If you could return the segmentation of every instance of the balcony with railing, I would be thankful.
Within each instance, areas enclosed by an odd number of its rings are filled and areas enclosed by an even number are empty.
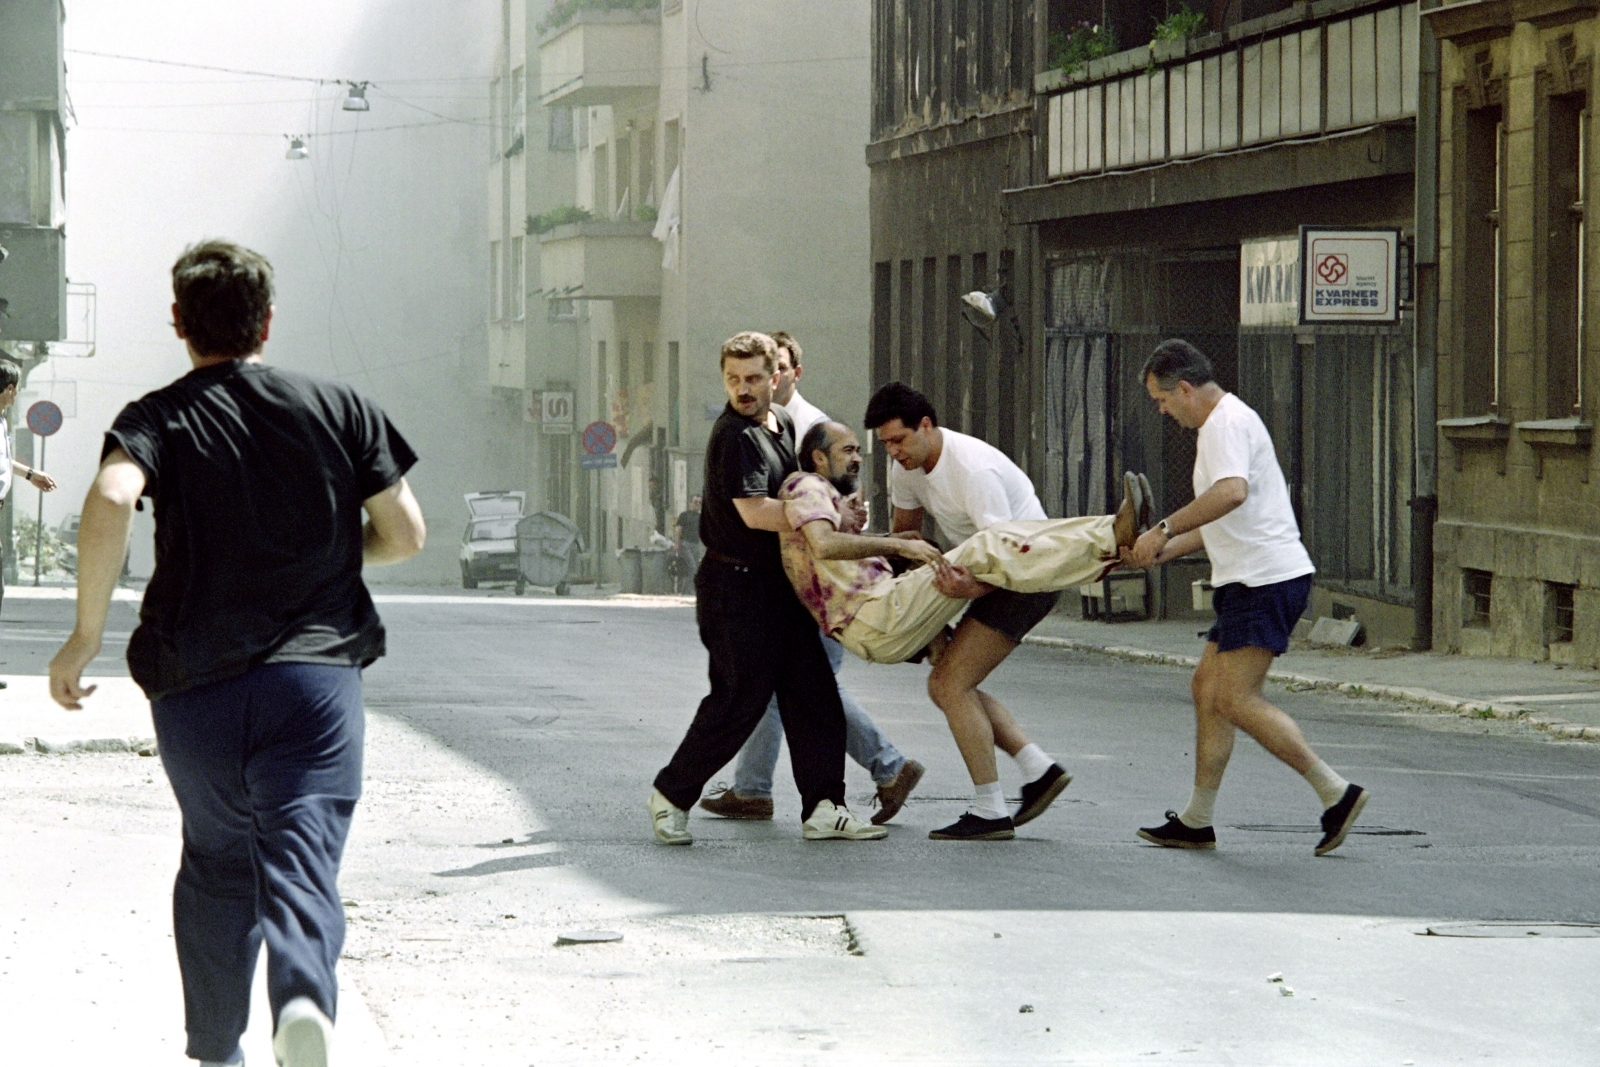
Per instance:
[[[539,41],[540,77],[540,101],[546,107],[621,106],[646,103],[659,94],[661,71],[661,37],[659,6],[640,9],[578,9],[566,20],[545,30]]]
[[[659,298],[661,291],[662,244],[651,236],[655,224],[646,221],[597,219],[562,224],[539,236],[541,284],[547,294],[562,298],[595,299]]]
[[[1173,160],[1190,159],[1278,142],[1316,138],[1416,116],[1419,46],[1418,3],[1328,0],[1318,4],[1302,3],[1274,15],[1185,40],[1161,41],[1092,61],[1070,74],[1052,70],[1036,77],[1035,91],[1046,98],[1046,128],[1036,133],[1048,180],[1059,180],[1138,169]]]

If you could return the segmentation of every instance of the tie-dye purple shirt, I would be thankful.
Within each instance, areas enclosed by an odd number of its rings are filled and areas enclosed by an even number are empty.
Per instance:
[[[811,551],[802,527],[811,522],[825,521],[835,530],[840,529],[842,494],[822,476],[801,471],[786,478],[778,494],[793,530],[779,535],[783,566],[799,598],[826,634],[834,635],[847,626],[878,585],[892,578],[891,567],[884,556],[852,560],[818,560]]]

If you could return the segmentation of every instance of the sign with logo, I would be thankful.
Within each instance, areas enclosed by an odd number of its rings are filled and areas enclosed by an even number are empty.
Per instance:
[[[1284,237],[1241,241],[1240,326],[1295,326],[1298,322],[1299,291],[1300,287],[1299,266],[1300,240],[1296,237]]]
[[[594,421],[583,430],[582,445],[584,453],[591,456],[610,454],[615,446],[617,438],[616,430],[608,423],[601,421]]]
[[[64,417],[61,408],[51,400],[40,400],[29,406],[26,415],[26,421],[29,428],[33,433],[41,437],[51,436],[61,429]]]
[[[540,418],[542,433],[548,434],[571,435],[574,431],[575,404],[573,393],[545,391],[540,394]]]
[[[1340,229],[1306,226],[1300,227],[1301,294],[1299,324],[1393,322],[1398,318],[1398,276],[1400,231],[1396,229]]]

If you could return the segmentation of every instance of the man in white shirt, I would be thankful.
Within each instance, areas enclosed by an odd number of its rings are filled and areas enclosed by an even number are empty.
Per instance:
[[[1342,843],[1368,800],[1368,791],[1343,779],[1315,755],[1294,720],[1262,697],[1262,686],[1273,657],[1287,650],[1291,631],[1306,607],[1315,569],[1301,541],[1288,490],[1267,429],[1255,411],[1219,386],[1208,358],[1187,341],[1169,340],[1158,346],[1142,370],[1147,391],[1163,413],[1198,434],[1193,483],[1196,499],[1164,519],[1142,536],[1125,558],[1136,566],[1150,568],[1205,548],[1212,564],[1216,618],[1192,683],[1197,723],[1194,788],[1190,803],[1183,813],[1168,811],[1165,825],[1140,829],[1140,838],[1169,848],[1214,849],[1213,805],[1233,748],[1236,729],[1242,729],[1308,780],[1323,804],[1322,835],[1314,854],[1326,855]]]
[[[40,491],[51,492],[58,486],[55,480],[46,473],[13,460],[11,449],[11,432],[8,419],[0,414],[0,502],[11,493],[14,475],[21,477]],[[20,368],[10,361],[0,360],[0,412],[9,411],[15,401],[21,378]],[[3,583],[0,583],[0,599],[3,599]],[[4,549],[0,549],[0,560],[3,560]],[[5,683],[0,681],[0,689],[5,688]]]
[[[840,685],[839,694],[845,715],[847,754],[870,774],[876,787],[874,824],[885,824],[897,815],[925,773],[922,763],[907,759],[877,726],[856,699]],[[699,806],[712,813],[731,819],[768,820],[773,817],[772,789],[783,738],[781,714],[774,696],[764,716],[739,753],[733,786],[719,789],[702,799]],[[796,448],[813,426],[828,419],[825,413],[802,397],[796,386],[802,374],[800,345],[788,331],[775,331],[769,335],[778,345],[773,403],[784,408],[794,422]],[[844,648],[836,638],[824,631],[821,638],[835,676],[843,664]],[[865,513],[846,504],[852,532],[865,524]]]
[[[1005,706],[978,687],[1058,601],[1059,592],[1023,593],[989,587],[968,577],[941,576],[936,585],[947,596],[974,600],[929,675],[928,694],[944,712],[975,787],[974,803],[955,823],[929,833],[934,840],[1001,840],[1015,838],[1015,827],[1038,817],[1071,781],[1070,776],[1023,733]],[[870,400],[864,423],[875,432],[891,459],[888,481],[895,533],[921,531],[925,517],[932,516],[943,548],[949,549],[996,523],[1047,518],[1026,474],[1003,453],[979,439],[940,427],[933,404],[923,395],[901,382],[892,382],[878,390]],[[994,753],[997,744],[1016,760],[1023,774],[1022,803],[1014,814],[1006,808]]]

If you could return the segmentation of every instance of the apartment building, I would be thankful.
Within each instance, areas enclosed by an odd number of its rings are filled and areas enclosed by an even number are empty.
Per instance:
[[[986,437],[1025,465],[1052,514],[1096,513],[1112,506],[1121,469],[1145,469],[1168,511],[1190,499],[1194,436],[1159,418],[1138,376],[1150,348],[1165,336],[1186,336],[1213,357],[1223,384],[1258,409],[1271,427],[1319,576],[1312,609],[1320,615],[1356,616],[1378,644],[1426,641],[1432,565],[1414,549],[1431,527],[1431,484],[1416,480],[1418,464],[1431,465],[1432,409],[1416,405],[1415,312],[1408,259],[1415,256],[1420,30],[1417,4],[1385,0],[1226,0],[1187,8],[1161,1],[1014,0],[994,5],[876,3],[873,168],[875,378],[912,377],[942,397],[952,424]],[[1302,324],[1296,283],[1300,226],[1395,229],[1406,268],[1391,321],[1368,324]],[[1197,559],[1165,568],[1151,594],[1158,614],[1190,612],[1190,585],[1209,565]],[[986,333],[961,320],[958,295],[969,289],[996,290],[1012,311]]]
[[[1600,666],[1600,485],[1592,443],[1600,374],[1593,317],[1595,278],[1587,201],[1596,159],[1591,103],[1600,84],[1600,20],[1592,3],[1511,1],[1453,3],[1424,13],[1442,44],[1439,137],[1439,520],[1435,536],[1436,639],[1441,646],[1465,653],[1524,657]]]
[[[838,417],[858,422],[868,395],[868,172],[861,156],[869,82],[867,8],[840,4],[822,21],[800,0],[616,4],[568,0],[524,12],[527,49],[505,64],[509,129],[523,129],[523,145],[499,164],[506,208],[498,225],[499,285],[525,303],[498,309],[504,347],[492,355],[502,388],[522,391],[536,414],[544,394],[571,394],[574,427],[605,421],[617,432],[616,467],[584,469],[576,435],[538,433],[530,455],[543,485],[556,486],[559,466],[566,489],[541,499],[567,504],[588,535],[594,565],[611,574],[617,549],[644,545],[655,530],[665,532],[701,484],[704,442],[724,403],[718,368],[719,343],[737,331],[788,329],[804,346],[804,395]]]

